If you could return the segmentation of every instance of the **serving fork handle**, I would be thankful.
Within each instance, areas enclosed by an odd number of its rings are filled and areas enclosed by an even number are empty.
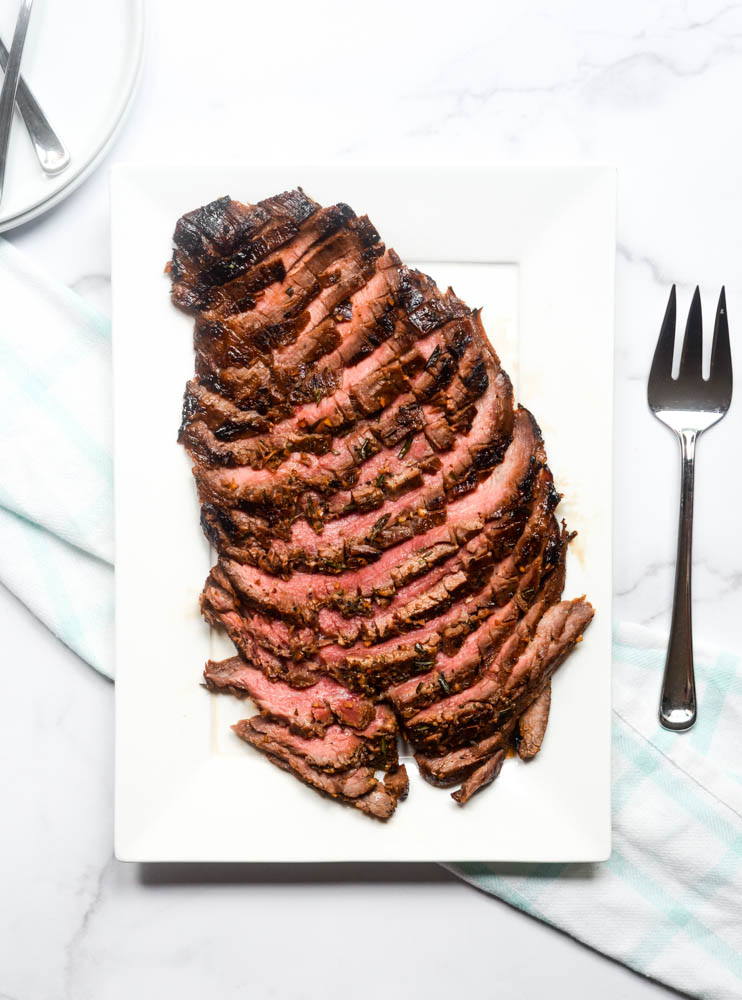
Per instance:
[[[681,448],[681,488],[676,571],[671,626],[660,701],[659,718],[663,727],[677,731],[690,729],[696,721],[696,697],[693,658],[691,591],[692,534],[694,490],[695,450],[698,431],[685,429],[677,432]]]

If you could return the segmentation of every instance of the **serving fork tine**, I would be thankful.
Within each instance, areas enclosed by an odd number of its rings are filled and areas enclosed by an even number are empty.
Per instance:
[[[724,417],[731,403],[733,380],[725,289],[720,292],[713,337],[709,378],[704,380],[702,373],[703,336],[700,290],[696,287],[688,315],[677,378],[672,376],[676,320],[676,291],[673,285],[655,351],[648,383],[648,404],[655,416],[674,431],[681,445],[681,490],[676,571],[671,626],[660,701],[659,720],[666,729],[688,730],[696,720],[696,699],[693,660],[691,600],[691,562],[695,456],[697,437]]]

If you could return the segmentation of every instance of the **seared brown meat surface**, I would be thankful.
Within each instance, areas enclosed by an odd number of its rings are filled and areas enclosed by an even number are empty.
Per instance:
[[[201,509],[201,525],[218,556],[200,597],[204,617],[231,637],[238,655],[206,666],[204,678],[210,689],[251,698],[260,713],[235,725],[236,734],[307,785],[384,820],[407,793],[407,774],[398,759],[398,734],[411,741],[424,778],[443,787],[464,782],[454,797],[460,805],[497,777],[508,749],[516,743],[524,760],[538,753],[548,718],[551,675],[588,626],[593,610],[584,600],[561,603],[568,535],[554,514],[558,501],[539,427],[530,412],[514,403],[511,384],[485,334],[481,315],[386,248],[371,222],[343,204],[323,208],[297,188],[250,206],[224,197],[183,216],[177,223],[169,272],[174,303],[194,315],[195,374],[186,385],[179,438],[191,457]]]

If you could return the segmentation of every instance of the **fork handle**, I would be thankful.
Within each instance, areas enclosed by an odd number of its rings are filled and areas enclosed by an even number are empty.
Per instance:
[[[3,192],[9,141],[13,118],[14,107],[20,72],[21,61],[33,0],[22,0],[17,18],[0,94],[0,200]]]
[[[42,169],[49,175],[57,174],[67,166],[70,160],[70,155],[63,143],[55,132],[22,76],[20,75],[16,95],[16,104],[20,112]],[[0,69],[6,70],[8,58],[8,50],[0,38]]]
[[[659,719],[663,727],[677,732],[691,728],[696,720],[696,697],[693,658],[691,598],[692,529],[694,492],[695,447],[698,434],[697,430],[683,430],[677,433],[681,447],[681,489],[676,572],[671,627],[660,702]]]

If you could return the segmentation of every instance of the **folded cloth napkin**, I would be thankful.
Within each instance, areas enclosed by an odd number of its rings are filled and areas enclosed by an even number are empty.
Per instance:
[[[22,254],[0,239],[0,415],[0,581],[20,598],[55,634],[86,661],[111,678],[113,674],[113,498],[110,322],[67,288],[51,284]]]
[[[738,744],[742,730],[742,669],[737,657],[696,649],[699,722],[689,734],[674,735],[658,727],[655,702],[664,658],[664,642],[638,626],[619,627],[614,641],[613,810],[614,851],[604,864],[530,865],[465,864],[449,866],[456,874],[638,971],[693,995],[721,1000],[738,1000],[742,995],[742,783]],[[0,332],[0,410],[4,432],[0,438],[0,579],[64,642],[100,671],[112,677],[113,573],[109,324],[67,289],[51,286],[24,258],[0,239],[0,296],[4,316]]]
[[[506,865],[471,863],[447,866],[459,876],[638,971],[690,995],[718,1000],[738,1000],[742,995],[742,667],[739,658],[695,644],[695,660],[699,721],[688,734],[674,734],[663,729],[657,721],[657,697],[665,658],[666,640],[637,625],[622,625],[615,630],[613,649],[613,781],[612,789],[613,845],[611,860],[600,864],[552,864]],[[548,752],[548,731],[542,752]]]

